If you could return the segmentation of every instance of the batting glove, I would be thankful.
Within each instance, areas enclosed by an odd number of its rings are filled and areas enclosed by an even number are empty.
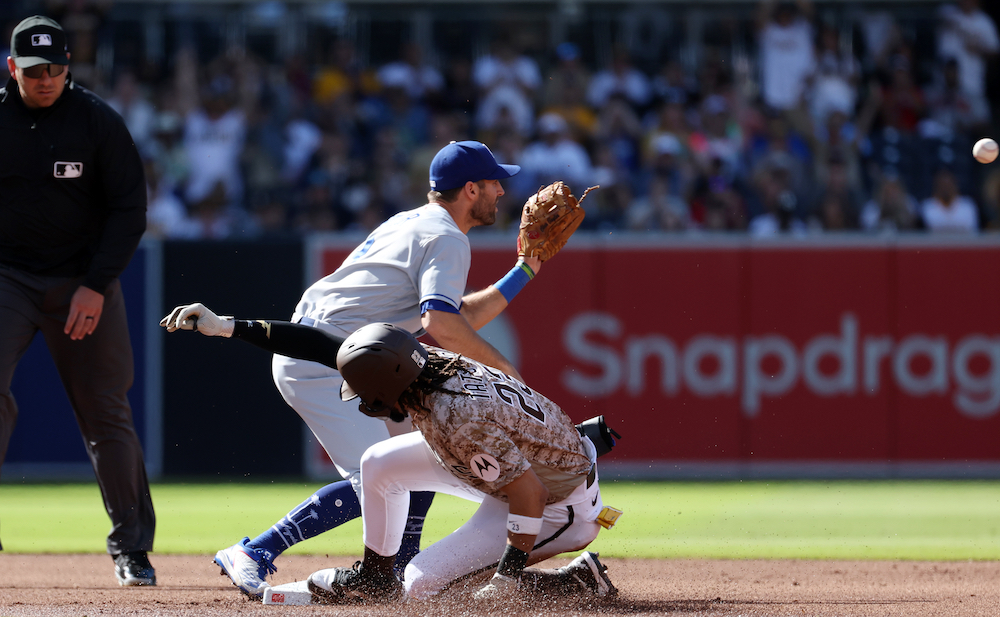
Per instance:
[[[195,330],[207,336],[216,336],[231,337],[234,329],[233,316],[219,316],[199,302],[194,304],[178,306],[167,316],[161,320],[160,325],[166,328],[169,333],[178,330]]]

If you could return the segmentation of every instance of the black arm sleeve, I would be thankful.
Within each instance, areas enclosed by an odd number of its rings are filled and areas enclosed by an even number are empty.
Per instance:
[[[236,320],[232,337],[246,341],[268,351],[293,358],[318,362],[335,369],[337,354],[344,339],[314,327],[282,321],[258,320],[254,321],[244,320]]]

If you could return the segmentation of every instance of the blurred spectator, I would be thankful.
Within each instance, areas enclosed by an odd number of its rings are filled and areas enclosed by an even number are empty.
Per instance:
[[[386,64],[378,70],[377,76],[382,87],[393,87],[402,88],[413,101],[425,101],[439,94],[444,89],[444,76],[434,67],[422,61],[422,50],[418,44],[411,42],[403,45],[402,56],[399,60]]]
[[[652,92],[649,78],[640,70],[632,65],[631,59],[626,49],[618,47],[614,50],[610,66],[596,72],[590,82],[587,92],[587,100],[592,107],[599,110],[614,96],[618,95],[622,97],[637,110],[643,110],[651,102]]]
[[[925,89],[925,98],[927,106],[927,118],[921,122],[920,133],[925,136],[939,136],[945,133],[964,133],[970,135],[985,133],[989,124],[991,113],[985,95],[974,96],[962,90],[959,83],[958,61],[954,58],[948,58],[935,76],[935,81]]]
[[[814,211],[814,221],[822,231],[846,231],[858,229],[857,214],[858,210],[846,201],[844,195],[834,191],[829,191],[822,194],[817,202],[817,206]]]
[[[591,145],[598,127],[598,115],[586,102],[584,92],[575,87],[568,87],[555,94],[557,98],[552,105],[545,107],[542,111],[542,115],[554,113],[564,118],[568,123],[570,133],[574,140],[586,147]]]
[[[826,185],[830,174],[829,163],[834,160],[840,163],[846,176],[845,180],[853,192],[860,194],[866,190],[862,169],[860,152],[862,132],[859,126],[849,120],[847,115],[839,111],[835,111],[827,115],[825,124],[819,128],[813,139],[812,145],[814,165],[813,174],[820,186]],[[873,114],[863,112],[858,124],[868,126]]]
[[[693,171],[681,142],[673,135],[669,133],[661,133],[652,142],[651,151],[646,158],[646,163],[637,178],[637,195],[646,195],[651,189],[654,182],[660,182],[660,185],[668,187],[670,195],[684,200],[688,200],[693,179]]]
[[[404,209],[411,205],[405,199],[410,193],[407,159],[408,149],[399,130],[393,126],[381,128],[375,135],[371,161],[366,179],[375,189],[373,197],[381,202],[388,216]]]
[[[248,216],[245,210],[234,205],[233,201],[227,192],[227,187],[224,181],[219,178],[202,198],[188,204],[189,221],[185,221],[182,228],[188,235],[184,236],[191,239],[219,240],[242,236],[253,236],[257,234],[256,222]]]
[[[728,231],[745,229],[748,222],[746,199],[744,197],[745,189],[742,179],[727,172],[727,168],[721,159],[714,158],[689,185],[687,193],[691,211],[692,225],[710,231]]]
[[[637,172],[639,168],[641,156],[640,145],[642,137],[642,128],[640,120],[637,114],[624,98],[620,96],[613,96],[600,111],[596,130],[594,135],[597,140],[609,147],[614,158],[616,167],[625,170],[630,174]]]
[[[705,99],[701,107],[701,129],[690,134],[689,145],[693,155],[693,159],[701,173],[707,173],[713,166],[717,160],[722,162],[724,174],[734,178],[743,174],[743,137],[739,126],[731,112],[728,101],[722,95],[712,95]]]
[[[889,127],[907,134],[915,134],[918,123],[925,111],[925,104],[922,93],[915,81],[910,61],[905,54],[897,54],[890,60],[891,70],[888,83],[881,90],[881,105],[879,118],[883,127]]]
[[[573,185],[573,193],[578,197],[590,186],[597,185],[601,187],[588,195],[582,206],[586,212],[586,217],[580,227],[584,229],[603,231],[627,229],[627,214],[634,197],[631,185],[613,166],[614,162],[609,148],[598,145],[595,151],[593,180],[580,184],[580,190]]]
[[[525,201],[541,187],[533,182],[532,174],[520,173],[503,181],[505,193],[498,203],[499,212],[496,221],[492,227],[501,230],[507,229],[512,225],[516,227],[519,223],[522,207]],[[497,136],[494,147],[492,149],[498,162],[505,164],[523,164],[523,153],[525,146],[525,139],[518,132],[507,132]],[[423,173],[426,180],[428,166],[424,165]],[[590,182],[599,183],[595,179]]]
[[[803,219],[804,207],[802,195],[797,193],[793,187],[793,158],[786,153],[777,153],[766,159],[754,175],[754,187],[760,202],[760,213],[749,219],[748,232],[754,236],[770,236],[782,233],[802,233],[807,229]]]
[[[322,132],[315,124],[302,117],[290,119],[285,127],[282,176],[283,181],[290,185],[296,184],[306,171],[310,162],[322,143]]]
[[[435,101],[437,111],[450,111],[459,112],[474,118],[478,105],[479,93],[473,78],[471,62],[467,58],[460,56],[455,56],[448,60],[445,76],[445,90]]]
[[[557,180],[563,180],[575,191],[581,191],[590,180],[591,172],[591,162],[586,150],[570,137],[566,121],[559,115],[549,113],[538,119],[538,139],[525,147],[520,163],[523,175],[531,179],[531,184],[537,187],[546,185]]]
[[[864,195],[859,176],[853,176],[847,162],[834,153],[826,162],[822,178],[818,178],[817,189],[816,210],[821,220],[824,220],[823,207],[832,205],[823,201],[832,198],[836,198],[837,205],[843,212],[844,226],[857,229],[859,214],[864,202]],[[830,229],[825,224],[824,229]]]
[[[452,141],[463,141],[465,133],[462,117],[458,113],[437,112],[431,114],[429,121],[428,138],[426,142],[415,147],[409,153],[407,167],[409,190],[409,196],[405,199],[408,204],[424,203],[429,187],[428,169],[433,158],[440,149]],[[495,156],[500,155],[494,150]],[[504,188],[508,189],[505,182]],[[502,161],[506,163],[511,161]]]
[[[294,233],[289,227],[289,210],[288,205],[281,195],[279,191],[262,191],[255,194],[255,199],[250,206],[250,210],[254,226],[261,237],[276,237],[289,236]]]
[[[985,177],[982,190],[983,210],[985,222],[984,228],[992,232],[997,232],[1000,228],[1000,168],[996,168]]]
[[[932,232],[976,232],[979,228],[979,218],[976,205],[971,198],[959,194],[958,184],[952,171],[946,167],[942,167],[934,174],[934,189],[932,195],[922,202],[920,213],[925,227]]]
[[[789,168],[789,179],[796,194],[802,196],[810,193],[809,187],[813,186],[813,167],[812,154],[806,140],[791,127],[785,114],[772,110],[766,117],[765,133],[754,136],[748,147],[746,156],[751,175],[755,176],[763,169],[777,165]]]
[[[521,54],[507,37],[494,40],[493,52],[478,59],[473,66],[473,79],[480,93],[477,117],[477,130],[499,132],[508,129],[518,130],[522,135],[530,135],[534,121],[534,97],[541,84],[541,76],[537,63],[527,55]]]
[[[898,46],[902,39],[899,25],[894,16],[889,10],[882,9],[864,11],[858,20],[858,25],[861,31],[865,47],[864,63],[865,73],[871,73],[886,69],[889,58]]]
[[[314,232],[326,232],[335,231],[342,228],[344,223],[338,215],[338,211],[335,205],[335,197],[331,190],[331,186],[318,178],[313,176],[302,194],[302,202],[297,209],[293,225],[301,232],[307,233]]]
[[[915,137],[890,126],[885,126],[880,130],[873,132],[862,144],[861,150],[864,167],[863,176],[869,187],[878,186],[884,177],[899,177],[906,187],[916,187],[922,184],[922,167]]]
[[[703,198],[700,219],[700,228],[706,231],[745,231],[748,225],[747,216],[744,200],[741,195],[731,187],[721,183],[719,186],[703,194]],[[713,184],[710,180],[709,187]]]
[[[921,166],[918,174],[919,182],[907,185],[918,198],[924,198],[932,194],[935,172],[942,167],[946,167],[952,172],[960,194],[978,196],[976,173],[980,165],[969,155],[973,142],[962,134],[946,131],[937,135],[931,134],[920,138],[917,143]]]
[[[959,85],[963,92],[972,97],[979,98],[985,95],[987,60],[995,56],[1000,50],[1000,38],[991,17],[980,9],[978,0],[958,0],[957,4],[946,4],[939,9],[938,54],[941,59],[955,58],[958,64]]]
[[[165,183],[161,181],[162,176],[155,162],[147,159],[144,164],[147,187],[147,226],[145,236],[161,239],[189,239],[197,233],[196,225],[188,217],[187,210],[183,202],[169,188]]]
[[[830,113],[839,112],[849,117],[854,115],[857,98],[857,89],[860,76],[860,64],[852,54],[841,50],[838,30],[834,25],[826,24],[821,28],[817,53],[816,70],[812,80],[810,96],[810,107],[814,126],[823,126]]]
[[[360,113],[370,135],[374,135],[386,128],[392,128],[395,132],[400,147],[405,150],[410,150],[427,142],[427,132],[430,122],[430,115],[427,107],[422,103],[408,96],[404,88],[397,86],[391,86],[383,89],[380,96],[368,97],[359,107]]]
[[[861,227],[868,231],[901,231],[914,229],[917,225],[918,211],[918,204],[916,199],[908,193],[900,178],[896,176],[886,176],[882,180],[872,199],[866,203],[862,210],[860,218]]]
[[[565,42],[557,46],[555,51],[557,63],[545,74],[545,84],[543,90],[543,107],[561,106],[564,102],[563,92],[569,91],[578,94],[580,103],[586,103],[584,97],[587,91],[591,77],[589,71],[580,58],[580,49],[575,43]]]
[[[233,206],[241,206],[244,186],[240,166],[247,130],[246,115],[243,109],[236,106],[237,86],[232,77],[238,71],[223,57],[207,73],[209,81],[201,86],[199,81],[197,61],[193,50],[185,49],[178,54],[175,70],[175,79],[180,107],[184,116],[183,144],[190,167],[182,196],[190,208],[203,201],[212,206],[211,193],[216,200],[220,193],[217,184],[222,183],[221,193]],[[248,106],[253,103],[244,99],[243,103]]]
[[[655,103],[663,103],[669,101],[677,101],[683,104],[695,97],[699,89],[695,80],[685,72],[682,64],[676,60],[669,60],[663,64],[660,72],[652,78],[651,87]]]
[[[156,112],[154,107],[147,99],[136,79],[135,75],[130,71],[124,71],[118,75],[113,93],[107,102],[112,108],[122,116],[137,148],[144,158],[149,157],[151,153],[154,126],[156,119]]]
[[[643,143],[644,156],[653,156],[653,145],[658,137],[663,134],[669,134],[678,140],[683,150],[684,159],[690,159],[691,154],[689,144],[691,130],[685,114],[684,100],[679,93],[674,92],[661,101],[656,108],[649,113],[644,120],[645,132]]]
[[[354,45],[351,41],[344,39],[336,39],[330,46],[327,63],[318,69],[313,79],[313,100],[322,105],[330,102],[344,95],[348,95],[351,99],[358,98],[378,90],[378,80],[373,72],[364,68],[356,56]]]
[[[112,6],[112,2],[77,0],[57,1],[47,0],[44,14],[58,21],[66,32],[68,51],[72,54],[73,80],[87,88],[100,92],[108,76],[106,72],[110,69],[106,62],[101,62],[100,52],[113,50],[101,48],[101,44],[108,45],[110,37],[101,36],[107,12]]]
[[[571,43],[562,43],[556,49],[558,62],[546,76],[544,93],[542,114],[555,113],[563,117],[569,125],[570,132],[574,140],[586,146],[590,144],[597,126],[597,112],[587,104],[586,93],[590,78],[589,72],[580,60],[578,47]]]
[[[811,21],[812,5],[808,0],[799,0],[794,3],[787,1],[762,0],[758,8],[758,39],[762,94],[764,103],[774,109],[784,111],[795,109],[802,104],[808,78],[812,75],[815,69],[814,47]]]
[[[184,142],[190,166],[185,194],[186,201],[190,204],[204,201],[216,189],[216,183],[221,182],[224,188],[223,194],[233,203],[240,204],[243,193],[243,181],[239,165],[245,141],[246,131],[246,118],[242,111],[234,106],[234,84],[227,75],[218,75],[201,92],[201,105],[188,113],[185,119]]]
[[[633,200],[626,213],[626,220],[628,229],[638,231],[664,230],[671,231],[686,230],[690,224],[690,212],[688,204],[679,196],[672,186],[668,176],[662,175],[656,175],[651,178],[645,194]]]
[[[148,158],[156,165],[159,187],[172,192],[185,183],[189,170],[189,163],[186,150],[183,144],[183,122],[177,113],[169,111],[164,111],[156,115],[153,128],[152,139]]]

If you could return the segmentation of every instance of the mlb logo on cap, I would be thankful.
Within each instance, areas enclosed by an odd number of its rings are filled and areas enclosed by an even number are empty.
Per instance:
[[[10,55],[14,62],[16,67],[23,69],[43,64],[67,65],[69,62],[67,56],[67,41],[65,33],[60,25],[52,19],[42,16],[34,16],[21,21],[14,29],[11,36]]]

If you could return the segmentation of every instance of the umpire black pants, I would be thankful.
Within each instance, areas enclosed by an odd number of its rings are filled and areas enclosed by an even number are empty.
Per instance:
[[[83,279],[38,276],[0,265],[0,465],[4,459],[19,411],[10,389],[14,370],[37,332],[42,332],[71,404],[99,485],[112,528],[107,538],[107,550],[111,555],[152,549],[155,527],[155,518],[140,442],[134,428],[131,409],[126,395],[133,382],[134,364],[120,282],[116,280],[106,290],[103,311],[95,331],[81,340],[73,341],[64,331],[71,298]],[[51,413],[44,409],[29,409],[28,413]]]

